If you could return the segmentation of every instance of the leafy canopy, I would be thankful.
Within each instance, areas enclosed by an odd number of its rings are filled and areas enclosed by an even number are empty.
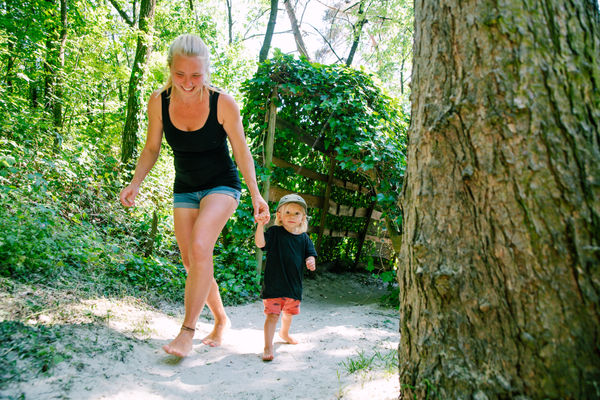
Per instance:
[[[305,59],[277,53],[274,57],[261,64],[253,78],[244,84],[242,90],[246,99],[243,113],[247,135],[251,138],[253,147],[261,147],[267,128],[266,112],[273,95],[278,108],[277,117],[289,122],[322,142],[326,152],[334,156],[337,162],[336,177],[353,181],[364,179],[377,196],[380,207],[396,224],[400,224],[400,213],[396,200],[402,183],[405,165],[406,134],[408,119],[396,101],[384,93],[369,73],[339,65],[325,65],[309,62]],[[295,164],[326,174],[328,166],[319,152],[308,146],[299,145],[290,129],[277,129],[274,154]],[[319,195],[313,191],[320,189],[308,183],[297,184],[295,190]],[[287,176],[287,179],[301,181],[300,177]]]

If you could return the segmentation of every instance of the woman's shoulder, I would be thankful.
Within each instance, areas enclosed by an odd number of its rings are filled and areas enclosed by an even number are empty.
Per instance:
[[[162,98],[161,94],[165,91],[161,89],[159,89],[154,91],[153,91],[149,97],[149,104],[160,103],[161,103]]]
[[[238,107],[236,102],[232,95],[226,92],[219,90],[215,90],[214,92],[218,94],[218,103],[219,107],[232,108],[236,108]]]
[[[234,121],[240,117],[240,111],[239,107],[234,99],[229,93],[219,92],[217,107],[218,120],[222,125],[226,121]]]
[[[161,94],[164,90],[155,90],[150,96],[148,102],[148,111],[149,115],[154,114],[160,116],[162,113],[161,109],[162,105],[162,98]]]
[[[167,91],[163,88],[159,89],[158,89],[152,92],[150,96],[150,100],[160,99],[163,92],[165,92]]]

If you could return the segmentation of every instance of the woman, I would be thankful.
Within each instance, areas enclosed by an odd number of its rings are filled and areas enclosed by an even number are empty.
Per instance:
[[[268,205],[259,193],[253,160],[246,142],[238,106],[230,95],[220,92],[210,85],[208,48],[199,37],[192,35],[180,35],[171,45],[168,57],[169,79],[165,87],[151,95],[148,104],[148,119],[147,138],[131,182],[120,194],[121,203],[127,207],[133,206],[141,184],[159,156],[163,132],[168,143],[173,149],[176,175],[174,185],[174,224],[175,234],[187,275],[185,291],[185,317],[180,331],[175,339],[162,348],[168,353],[180,357],[185,357],[190,353],[197,320],[206,303],[214,316],[215,323],[212,331],[202,342],[213,347],[220,345],[223,332],[229,322],[222,303],[217,283],[213,275],[213,249],[219,235],[226,223],[237,207],[241,193],[241,186],[236,167],[229,155],[227,143],[229,139],[237,165],[240,169],[251,195],[255,218],[269,214]]]

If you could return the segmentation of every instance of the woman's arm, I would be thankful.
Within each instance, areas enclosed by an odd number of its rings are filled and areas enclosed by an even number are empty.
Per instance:
[[[243,176],[252,198],[255,220],[260,216],[266,215],[270,219],[268,205],[260,193],[257,183],[254,162],[246,141],[243,129],[239,108],[235,101],[230,95],[221,93],[219,97],[218,102],[218,120],[223,126],[227,134],[232,147],[235,160]]]
[[[120,198],[121,203],[127,207],[133,206],[141,184],[156,162],[160,153],[163,126],[162,125],[161,95],[156,91],[150,97],[147,108],[148,118],[147,136],[145,145],[138,161],[131,183],[121,191]]]

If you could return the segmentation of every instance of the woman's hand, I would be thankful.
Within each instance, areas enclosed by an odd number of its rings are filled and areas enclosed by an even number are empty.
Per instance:
[[[264,225],[270,221],[270,215],[268,203],[266,202],[260,194],[258,194],[252,197],[252,202],[254,210],[254,214],[255,222],[264,221]]]
[[[262,213],[264,214],[259,214],[259,215],[255,217],[255,222],[259,225],[263,226],[265,225],[269,222],[270,218],[269,214],[267,213]]]
[[[129,185],[123,189],[120,194],[120,200],[123,206],[128,207],[134,206],[135,204],[135,199],[139,191],[139,187],[131,185]]]

